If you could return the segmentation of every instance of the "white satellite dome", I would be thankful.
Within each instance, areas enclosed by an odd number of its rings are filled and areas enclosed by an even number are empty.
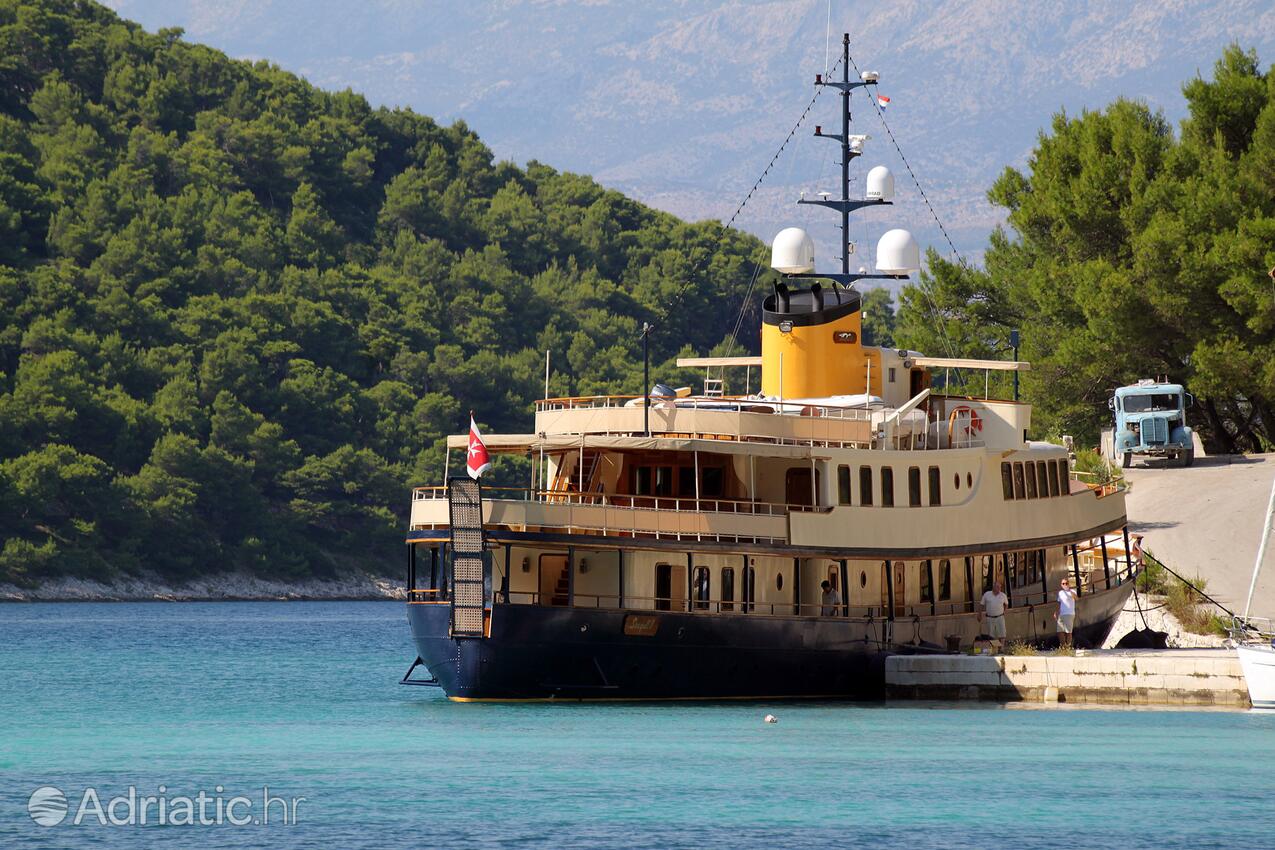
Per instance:
[[[773,239],[771,267],[784,274],[798,274],[812,272],[815,267],[815,247],[812,239],[803,228],[791,227],[783,230]]]
[[[891,201],[894,196],[894,179],[892,174],[886,166],[875,166],[867,173],[865,198],[876,200]]]
[[[912,273],[920,270],[920,253],[918,243],[909,231],[902,229],[894,229],[885,233],[880,239],[877,246],[877,270],[882,273],[899,275]]]

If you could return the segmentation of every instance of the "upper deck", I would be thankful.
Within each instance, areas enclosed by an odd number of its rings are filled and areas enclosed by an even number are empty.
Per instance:
[[[786,399],[782,401],[751,397],[713,397],[653,398],[647,417],[641,396],[599,396],[545,399],[536,403],[535,433],[547,436],[646,436],[661,436],[787,445],[872,449],[923,450],[979,448],[1008,449],[1021,448],[1030,422],[1031,406],[1017,402],[982,398],[933,396],[925,392],[897,410],[877,404],[839,405],[823,400]]]

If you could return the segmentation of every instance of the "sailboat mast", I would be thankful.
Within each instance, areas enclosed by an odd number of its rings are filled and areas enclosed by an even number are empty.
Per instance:
[[[1272,520],[1275,515],[1275,482],[1273,482],[1270,499],[1266,513],[1261,541],[1259,547],[1244,610],[1243,620],[1247,622],[1257,581],[1263,562],[1272,527]]]
[[[847,280],[850,272],[848,243],[849,235],[849,218],[851,209],[849,201],[849,167],[851,158],[850,153],[849,134],[851,114],[850,109],[850,99],[851,93],[849,71],[849,34],[843,34],[842,80],[841,95],[842,104],[841,155],[841,273]]]

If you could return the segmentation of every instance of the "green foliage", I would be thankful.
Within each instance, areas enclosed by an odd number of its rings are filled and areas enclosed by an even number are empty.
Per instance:
[[[1217,63],[1211,80],[1196,78],[1183,87],[1189,114],[1177,139],[1165,119],[1142,103],[1119,99],[1102,111],[1057,115],[1042,135],[1024,173],[1009,167],[989,190],[990,199],[1007,210],[1011,232],[999,230],[992,235],[984,271],[965,271],[931,257],[926,285],[905,287],[900,298],[898,344],[934,352],[970,356],[1004,356],[1010,328],[1022,328],[1022,357],[1034,365],[1023,377],[1023,396],[1035,404],[1034,427],[1040,433],[1071,434],[1092,446],[1111,417],[1105,405],[1113,389],[1144,377],[1166,376],[1189,387],[1200,402],[1187,414],[1215,450],[1257,449],[1275,440],[1275,293],[1268,273],[1275,265],[1275,73],[1261,73],[1255,54],[1231,45]]]
[[[1129,486],[1125,480],[1123,470],[1118,467],[1102,456],[1098,451],[1089,449],[1078,449],[1075,454],[1074,471],[1079,474],[1080,480],[1084,483],[1107,485],[1120,483]]]
[[[108,576],[146,566],[176,577],[238,568],[276,576],[326,572],[348,564],[397,572],[410,484],[438,483],[443,473],[445,434],[464,432],[471,408],[487,429],[525,432],[542,385],[544,351],[553,353],[553,394],[641,392],[640,323],[657,323],[652,345],[654,378],[674,376],[673,360],[685,345],[701,351],[723,347],[764,246],[715,222],[688,224],[605,189],[584,176],[499,161],[462,122],[446,128],[407,110],[374,109],[353,92],[326,93],[267,63],[243,63],[181,40],[179,31],[146,32],[97,4],[75,0],[3,0],[0,11],[0,580],[34,581],[55,574]],[[501,458],[497,482],[527,482],[527,462]]]

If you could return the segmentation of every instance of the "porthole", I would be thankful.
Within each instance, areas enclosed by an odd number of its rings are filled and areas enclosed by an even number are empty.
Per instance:
[[[860,582],[861,588],[865,588],[867,583],[866,571],[861,571]]]
[[[782,590],[783,586],[783,573],[778,573],[776,577],[776,590]]]
[[[967,487],[972,488],[972,473],[967,472],[966,479]]]
[[[959,473],[954,473],[954,489],[959,490],[960,486],[960,477]]]

